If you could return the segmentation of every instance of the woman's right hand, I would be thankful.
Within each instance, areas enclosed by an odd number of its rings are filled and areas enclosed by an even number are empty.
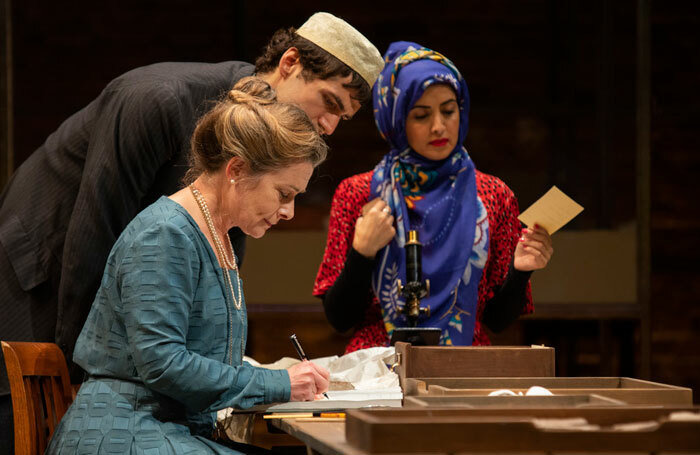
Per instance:
[[[316,395],[324,393],[328,390],[330,374],[327,370],[309,361],[304,361],[287,369],[290,378],[291,388],[290,401],[311,401],[315,399]]]
[[[394,219],[389,207],[381,198],[376,198],[363,206],[362,210],[362,214],[356,221],[352,247],[359,253],[368,258],[374,258],[377,252],[391,241],[396,232],[393,225]]]

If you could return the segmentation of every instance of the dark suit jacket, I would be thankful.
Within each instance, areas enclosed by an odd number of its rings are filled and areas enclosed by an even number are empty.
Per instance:
[[[185,63],[160,63],[132,70],[112,81],[92,103],[66,120],[17,170],[0,197],[0,246],[4,251],[0,263],[0,314],[12,314],[23,301],[50,300],[51,304],[31,313],[30,318],[42,320],[24,321],[25,317],[4,319],[12,322],[0,323],[0,339],[7,339],[18,332],[17,323],[28,324],[26,330],[34,330],[33,335],[24,334],[26,339],[46,338],[36,326],[54,328],[56,340],[70,361],[75,343],[99,286],[108,254],[123,229],[134,216],[160,196],[173,193],[182,186],[180,181],[186,171],[190,137],[199,116],[240,79],[253,73],[253,66],[243,62],[226,62],[217,64]],[[244,236],[239,232],[232,240],[239,255],[243,247]],[[53,288],[46,292],[32,292],[42,286]]]

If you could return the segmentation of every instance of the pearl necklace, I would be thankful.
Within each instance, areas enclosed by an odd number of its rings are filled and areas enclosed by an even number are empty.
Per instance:
[[[242,305],[241,282],[239,272],[230,238],[227,232],[225,235],[229,249],[231,259],[228,258],[223,244],[216,230],[208,207],[202,195],[194,185],[190,183],[189,187],[205,219],[207,225],[216,247],[218,255],[221,260],[224,279],[228,286],[236,309],[241,310]],[[232,282],[228,269],[232,269],[236,272],[238,299],[236,299]]]

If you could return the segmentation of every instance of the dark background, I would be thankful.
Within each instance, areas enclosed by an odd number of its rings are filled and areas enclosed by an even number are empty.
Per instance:
[[[616,2],[518,1],[468,1],[459,8],[435,5],[428,13],[423,7],[382,7],[370,2],[354,2],[349,6],[334,6],[332,12],[348,20],[383,51],[394,40],[411,40],[442,52],[456,63],[468,82],[472,96],[471,129],[466,143],[480,169],[503,177],[526,206],[553,184],[557,184],[588,209],[571,227],[605,227],[634,219],[634,155],[635,1]],[[324,2],[163,1],[123,2],[118,5],[79,1],[64,5],[47,2],[13,2],[16,166],[28,156],[61,121],[93,99],[110,79],[132,68],[160,61],[196,61],[215,62],[232,59],[252,62],[276,28],[293,25],[298,27],[312,13],[327,6]],[[340,178],[370,169],[387,149],[374,127],[370,109],[366,108],[356,121],[341,126],[330,142],[333,152],[303,205],[326,204]]]
[[[132,68],[160,61],[253,61],[276,28],[301,25],[313,12],[327,10],[349,21],[383,52],[392,40],[411,40],[440,51],[453,60],[466,78],[471,94],[470,130],[466,144],[478,168],[506,180],[525,208],[554,183],[587,208],[567,229],[608,229],[636,223],[636,190],[637,2],[632,0],[579,2],[572,0],[473,0],[458,2],[373,2],[365,1],[345,2],[143,1],[99,2],[76,0],[70,2],[20,1],[11,2],[14,117],[14,162],[17,167],[62,121],[92,100],[111,79]],[[698,263],[700,225],[694,188],[699,169],[698,96],[700,5],[690,1],[653,1],[648,19],[651,26],[651,207],[651,259],[650,296],[651,379],[700,389],[700,284]],[[636,317],[593,316],[583,319],[562,317],[522,321],[496,342],[544,342],[557,348],[558,375],[640,375],[640,324]],[[332,155],[317,173],[287,229],[322,229],[333,190],[342,178],[370,169],[388,149],[375,130],[370,108],[364,108],[352,122],[342,123],[329,141]],[[264,330],[265,320],[257,323],[259,332]],[[609,349],[620,354],[605,357]]]

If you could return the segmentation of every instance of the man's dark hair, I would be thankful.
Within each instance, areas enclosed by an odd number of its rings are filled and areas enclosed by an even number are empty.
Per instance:
[[[337,58],[312,42],[298,35],[295,28],[291,27],[286,29],[281,29],[275,32],[266,46],[264,52],[255,62],[255,70],[257,74],[269,73],[276,69],[282,56],[291,47],[298,49],[300,62],[303,68],[302,77],[307,81],[318,79],[323,80],[338,76],[345,77],[352,74],[352,80],[342,86],[350,90],[352,97],[364,104],[371,96],[371,87],[359,74]]]

